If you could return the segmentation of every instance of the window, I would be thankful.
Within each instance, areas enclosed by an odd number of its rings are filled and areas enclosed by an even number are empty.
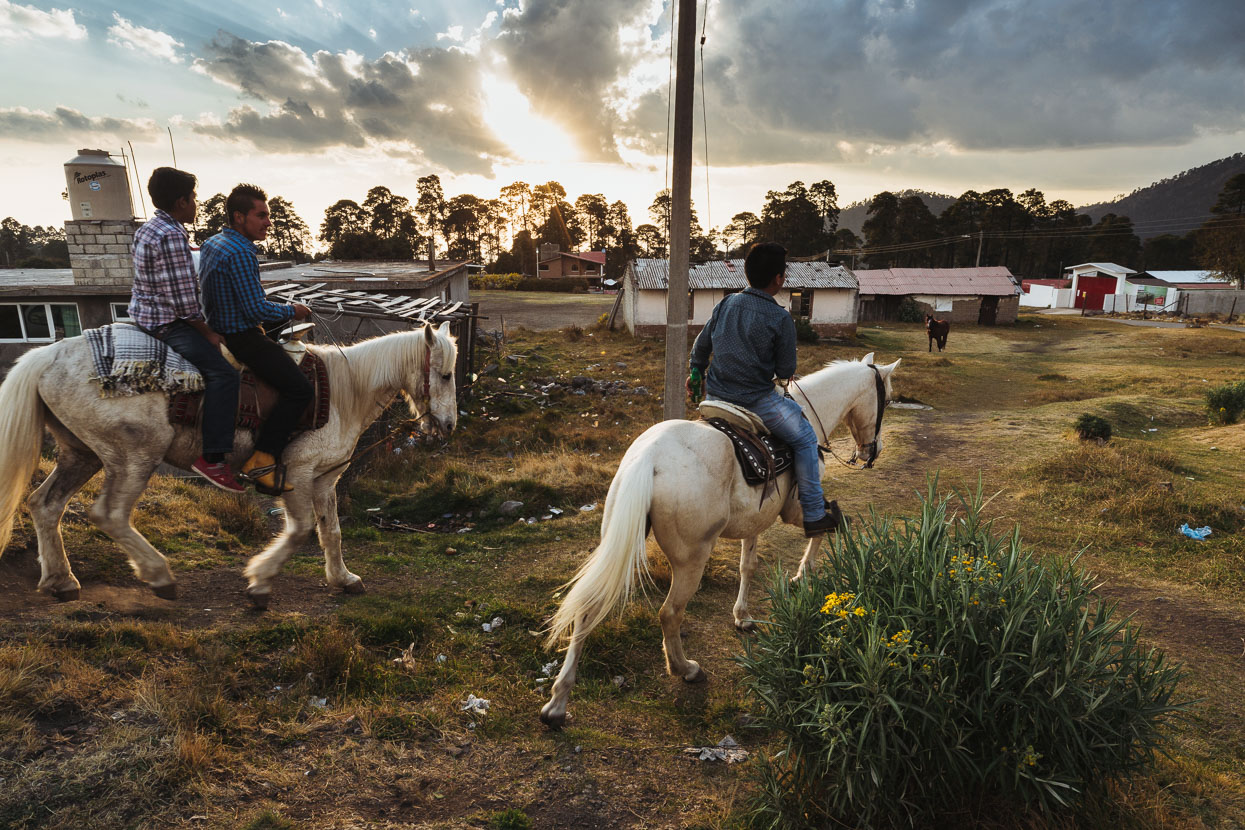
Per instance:
[[[77,306],[73,304],[36,303],[32,304],[0,304],[0,341],[15,342],[34,342],[47,341],[80,335],[81,329]]]
[[[953,309],[953,298],[949,296],[936,296],[934,304],[934,312],[951,312]]]
[[[111,315],[113,322],[126,323],[134,323],[128,312],[128,303],[114,303],[110,304]]]
[[[541,263],[538,267],[540,271],[549,271],[550,267],[548,263]]]
[[[791,312],[793,316],[799,319],[807,319],[811,317],[812,297],[812,289],[797,289],[791,291],[790,295],[791,305]]]

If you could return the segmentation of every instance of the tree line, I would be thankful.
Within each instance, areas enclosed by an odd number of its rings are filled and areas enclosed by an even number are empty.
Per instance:
[[[1108,213],[1096,223],[1063,199],[1047,202],[1042,192],[1032,188],[1016,196],[1005,187],[980,193],[969,189],[936,216],[918,194],[880,193],[870,199],[861,237],[838,225],[840,212],[835,184],[826,180],[768,191],[759,212],[739,211],[722,228],[703,229],[693,206],[689,246],[693,262],[741,256],[755,241],[770,240],[784,244],[792,257],[824,256],[859,268],[1005,266],[1018,276],[1059,276],[1064,267],[1087,261],[1111,261],[1139,270],[1214,269],[1241,283],[1245,270],[1245,173],[1228,179],[1204,225],[1183,235],[1166,233],[1141,242],[1129,217]],[[504,186],[495,199],[463,194],[447,197],[436,174],[418,178],[414,202],[382,185],[370,188],[362,202],[342,198],[326,209],[317,237],[324,247],[315,254],[311,230],[289,201],[277,195],[268,199],[272,223],[263,251],[269,256],[302,262],[325,257],[340,260],[405,260],[437,257],[481,263],[494,272],[536,275],[541,246],[552,243],[564,251],[591,250],[606,251],[606,277],[618,278],[632,258],[669,256],[670,190],[658,191],[648,209],[648,221],[634,226],[626,204],[599,194],[582,194],[572,204],[564,187],[556,181],[533,185],[520,181]],[[0,263],[5,267],[67,266],[63,229],[25,226],[10,218],[0,223]],[[224,193],[204,200],[191,233],[199,244],[226,226]]]

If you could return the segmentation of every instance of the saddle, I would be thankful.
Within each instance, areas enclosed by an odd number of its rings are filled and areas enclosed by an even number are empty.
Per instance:
[[[761,503],[776,487],[776,478],[793,467],[794,455],[789,446],[770,435],[758,416],[745,408],[722,401],[713,400],[701,402],[699,409],[705,422],[722,432],[730,439],[744,479],[750,486],[763,485]]]
[[[237,429],[258,430],[278,401],[278,392],[245,369],[240,373],[239,404],[236,422]],[[304,412],[296,428],[296,432],[311,431],[323,427],[329,419],[330,405],[328,373],[323,360],[312,352],[304,352],[299,367],[314,389],[313,399]],[[169,420],[173,425],[198,426],[201,416],[203,392],[171,393],[169,400]]]

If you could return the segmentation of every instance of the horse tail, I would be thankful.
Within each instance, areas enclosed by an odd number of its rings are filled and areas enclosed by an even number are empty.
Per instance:
[[[0,435],[7,436],[0,443],[0,555],[5,550],[11,537],[13,520],[31,477],[38,464],[44,426],[44,407],[38,391],[39,378],[54,359],[53,349],[44,347],[27,352],[21,356],[0,386]]]
[[[575,631],[591,631],[609,615],[614,608],[626,603],[635,589],[638,573],[643,580],[649,576],[646,546],[654,478],[654,452],[651,444],[633,446],[625,455],[608,491],[603,515],[600,542],[592,554],[566,586],[570,589],[549,624],[546,645],[552,647]]]

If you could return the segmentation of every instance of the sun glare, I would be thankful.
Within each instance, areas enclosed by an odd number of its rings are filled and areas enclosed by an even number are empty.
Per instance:
[[[491,75],[484,80],[485,102],[484,118],[504,143],[508,145],[522,162],[537,163],[572,162],[578,158],[578,153],[569,135],[556,124],[535,114],[526,98],[513,83]]]

